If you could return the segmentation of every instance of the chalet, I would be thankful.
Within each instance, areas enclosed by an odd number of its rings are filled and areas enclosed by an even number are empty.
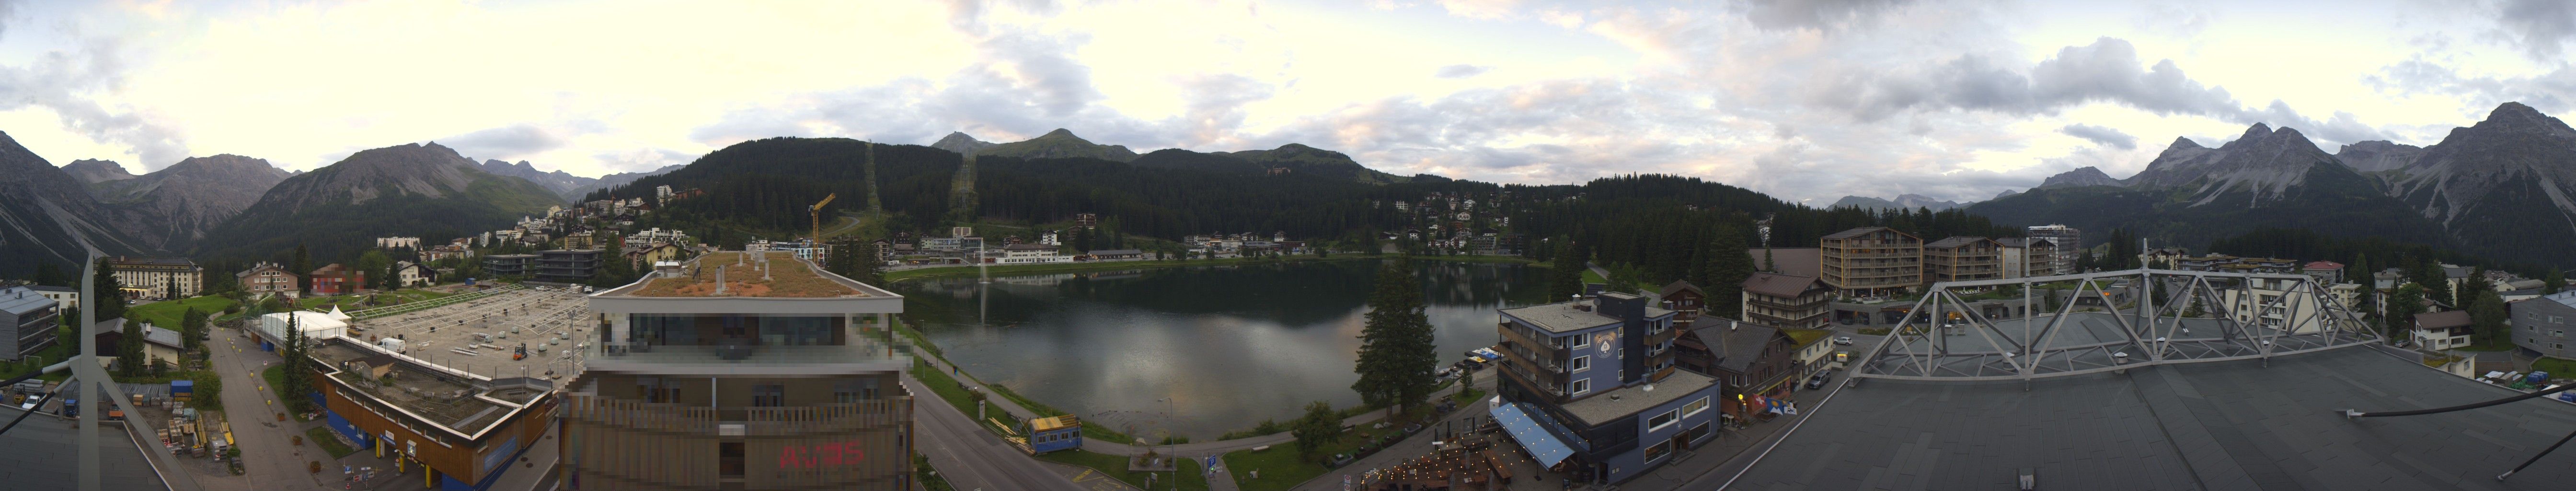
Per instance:
[[[1676,324],[1686,326],[1693,322],[1706,307],[1707,295],[1702,289],[1686,281],[1674,281],[1661,289],[1657,297],[1663,308],[1677,311]]]
[[[1742,283],[1742,321],[1775,327],[1815,329],[1825,328],[1831,321],[1831,298],[1834,292],[1833,287],[1816,278],[1804,276],[1755,272]]]

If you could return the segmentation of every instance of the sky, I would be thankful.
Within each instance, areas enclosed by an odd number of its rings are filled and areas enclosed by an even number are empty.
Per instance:
[[[1075,2],[675,2],[654,0],[506,2],[225,2],[0,0],[0,131],[59,166],[78,159],[111,159],[140,174],[198,155],[256,156],[288,170],[315,169],[367,148],[436,141],[474,159],[501,159],[588,176],[682,164],[729,144],[774,136],[849,137],[896,144],[927,144],[958,130],[990,142],[1017,141],[1062,127],[1095,142],[1138,149],[1247,150],[1297,143],[1344,152],[1376,170],[1523,184],[1573,184],[1608,175],[1659,173],[1706,178],[1820,206],[1844,195],[1980,200],[2086,165],[2126,178],[2179,137],[2216,147],[2255,123],[2299,129],[2326,150],[2368,139],[2426,146],[2513,100],[2555,116],[2576,112],[2576,2],[2540,0],[2265,2],[2219,1],[2071,2],[1852,0],[1585,3],[1536,0]]]

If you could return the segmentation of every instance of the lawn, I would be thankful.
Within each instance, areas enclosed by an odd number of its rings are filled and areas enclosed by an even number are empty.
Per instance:
[[[1173,478],[1172,474],[1127,471],[1129,457],[1104,454],[1081,450],[1049,452],[1038,457],[1044,460],[1090,468],[1106,476],[1128,483],[1142,489],[1164,490],[1174,488],[1170,482],[1164,480]],[[1204,476],[1194,458],[1178,462],[1179,485],[1177,489],[1187,491],[1201,491],[1209,489]],[[1148,489],[1147,478],[1149,474],[1155,475],[1154,484]]]
[[[328,427],[316,427],[305,431],[307,442],[321,447],[335,459],[344,457],[355,452],[355,450],[340,442]]]
[[[2536,371],[2548,372],[2552,378],[2576,378],[2576,360],[2565,359],[2561,358],[2542,357],[2534,360],[2531,368]]]
[[[1353,431],[1344,433],[1339,439],[1317,449],[1317,459],[1301,459],[1294,442],[1280,444],[1261,451],[1244,450],[1227,453],[1224,459],[1240,490],[1247,491],[1272,491],[1287,490],[1332,470],[1315,461],[1336,454],[1353,452],[1369,439],[1399,431],[1393,429],[1373,430],[1364,426]],[[1255,470],[1261,474],[1258,479],[1250,477]]]
[[[1589,268],[1585,268],[1582,272],[1582,282],[1589,284],[1607,284],[1609,280]]]
[[[929,463],[923,454],[917,452],[913,454],[916,478],[927,491],[956,491],[955,487],[949,483],[944,475],[939,475]]]
[[[219,296],[201,296],[187,299],[164,301],[134,306],[127,309],[126,318],[173,330],[178,328],[187,309],[194,308],[206,314],[211,318],[222,314],[225,309],[235,304],[232,300]]]
[[[926,361],[917,361],[913,373],[927,386],[942,399],[946,401],[970,418],[975,418],[976,403],[964,386],[947,373],[931,368]],[[991,420],[999,420],[1015,426],[1020,422],[999,407],[986,409],[984,416]],[[991,430],[995,430],[987,420],[978,419],[978,426]]]

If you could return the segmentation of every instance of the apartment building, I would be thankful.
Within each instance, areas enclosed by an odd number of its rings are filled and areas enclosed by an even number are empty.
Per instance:
[[[483,263],[484,273],[494,278],[511,277],[527,277],[534,273],[536,260],[540,256],[533,254],[501,254],[483,256]]]
[[[262,262],[235,275],[237,283],[244,291],[252,295],[279,294],[295,295],[298,290],[298,282],[300,275],[296,272],[286,270],[280,265],[269,262]]]
[[[331,263],[308,273],[310,280],[309,288],[312,294],[325,296],[355,294],[360,293],[365,288],[367,272],[354,269],[338,263]]]
[[[28,286],[0,289],[0,360],[21,360],[57,343],[61,325],[59,304]]]
[[[1920,286],[1923,282],[1923,242],[1917,237],[1883,227],[1860,227],[1824,236],[1819,241],[1819,278],[1846,296],[1871,296],[1891,294]]]
[[[2082,246],[2080,230],[2072,227],[2052,224],[2052,225],[2032,226],[2025,228],[2025,237],[2032,239],[2045,239],[2054,246],[2054,255],[2049,267],[2053,274],[2066,274],[2081,273],[2075,269],[2076,258]]]
[[[1934,241],[1923,246],[1924,282],[1927,286],[1934,283],[1947,282],[1989,280],[2002,278],[2004,269],[2000,244],[1988,237],[1952,237]]]
[[[900,383],[913,358],[890,334],[890,315],[902,312],[904,297],[824,271],[814,263],[783,252],[715,252],[662,268],[634,283],[589,296],[598,336],[587,349],[584,370],[564,385],[559,468],[567,488],[582,490],[674,489],[689,490],[752,489],[802,490],[911,488],[912,396]]]
[[[2576,338],[2571,338],[2570,333],[2576,331],[2576,289],[2531,299],[2512,302],[2507,305],[2512,327],[2511,331],[2512,341],[2518,346],[2546,356],[2576,359]]]
[[[1707,375],[1673,368],[1676,312],[1651,306],[1648,298],[1620,293],[1608,293],[1589,299],[1501,310],[1500,332],[1507,355],[1497,387],[1501,401],[1488,411],[1543,468],[1574,468],[1574,479],[1599,483],[1621,483],[1672,460],[1673,455],[1715,437],[1717,382]]]
[[[375,239],[376,244],[376,248],[383,249],[407,248],[418,250],[421,245],[421,239],[418,237],[381,237]]]
[[[161,258],[116,256],[107,260],[107,266],[118,281],[129,291],[141,295],[130,295],[131,299],[148,300],[162,300],[197,296],[204,286],[203,268],[184,258]]]
[[[2047,276],[2057,274],[2054,265],[2055,244],[2047,239],[2037,238],[2000,238],[1994,240],[1998,243],[2003,271],[2001,277],[2005,279]]]
[[[1776,327],[1821,329],[1827,327],[1831,320],[1830,300],[1835,290],[1832,286],[1812,277],[1756,272],[1740,285],[1743,293],[1741,310],[1744,322]]]
[[[589,281],[599,270],[602,265],[602,249],[579,249],[577,250],[556,250],[540,251],[534,263],[534,280],[545,282],[572,283],[581,283]]]

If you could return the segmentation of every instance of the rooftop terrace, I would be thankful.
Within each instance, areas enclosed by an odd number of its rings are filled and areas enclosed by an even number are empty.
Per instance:
[[[346,342],[325,342],[312,350],[313,356],[340,370],[329,375],[343,384],[395,409],[470,437],[479,434],[508,418],[512,411],[532,402],[543,393],[543,388],[496,383],[409,361],[403,361],[392,355]]]
[[[638,283],[606,292],[603,296],[649,297],[687,297],[822,298],[879,296],[873,288],[864,288],[857,282],[821,271],[812,263],[787,252],[713,252],[682,264],[676,276],[654,276]]]

